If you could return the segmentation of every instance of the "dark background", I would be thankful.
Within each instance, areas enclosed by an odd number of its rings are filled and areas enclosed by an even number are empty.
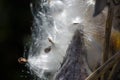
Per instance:
[[[32,24],[32,15],[30,9],[30,0],[0,0],[0,56],[1,54],[0,61],[0,76],[0,80],[30,80],[29,78],[29,74],[26,72],[28,71],[24,64],[19,64],[18,62],[18,58],[22,56],[23,56],[25,45],[25,44],[27,41],[27,37],[31,35],[31,29],[30,31]]]

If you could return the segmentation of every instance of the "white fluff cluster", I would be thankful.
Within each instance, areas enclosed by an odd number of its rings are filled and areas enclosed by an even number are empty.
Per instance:
[[[83,29],[85,41],[87,49],[88,54],[88,60],[89,64],[91,67],[95,65],[100,58],[100,56],[99,58],[102,48],[102,40],[99,41],[98,38],[100,38],[95,35],[100,34],[102,34],[99,32],[103,31],[104,23],[105,18],[103,16],[102,18],[100,17],[105,15],[104,14],[100,14],[100,16],[93,18],[92,16],[94,8],[94,1],[92,0],[50,0],[47,2],[47,6],[49,6],[49,13],[51,14],[44,14],[44,17],[46,16],[50,17],[51,21],[53,22],[52,26],[51,26],[47,24],[49,22],[46,22],[48,18],[42,18],[40,15],[40,18],[44,20],[43,21],[42,26],[40,26],[36,29],[42,29],[40,27],[43,29],[45,34],[46,34],[43,39],[39,40],[36,39],[37,43],[42,42],[41,48],[42,49],[38,50],[38,55],[31,56],[31,54],[35,54],[33,53],[29,54],[28,59],[29,66],[32,71],[34,71],[37,76],[41,78],[46,76],[44,75],[46,72],[51,73],[51,75],[48,80],[50,79],[59,68],[66,53],[66,51],[69,45],[73,35],[74,31],[79,28],[82,29]],[[104,34],[101,36],[100,36],[101,38]],[[94,64],[92,64],[93,62],[94,60]],[[40,37],[42,36],[37,36]],[[39,13],[41,13],[40,11]],[[32,48],[34,48],[33,46]],[[39,24],[39,21],[38,22]]]

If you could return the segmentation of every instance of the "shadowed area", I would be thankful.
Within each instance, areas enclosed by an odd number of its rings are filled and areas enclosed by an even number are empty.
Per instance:
[[[0,57],[1,63],[1,80],[30,80],[27,75],[28,75],[27,70],[27,69],[24,64],[22,65],[18,63],[17,59],[21,56],[23,56],[24,50],[24,46],[27,39],[31,33],[30,31],[30,27],[32,23],[32,16],[30,10],[29,3],[30,5],[30,0],[0,0],[0,49],[1,59]]]

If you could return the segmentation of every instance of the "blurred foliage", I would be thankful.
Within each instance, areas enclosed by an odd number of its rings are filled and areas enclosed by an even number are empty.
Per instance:
[[[17,59],[22,56],[23,56],[24,50],[24,46],[27,41],[24,40],[28,40],[30,39],[26,39],[31,35],[31,31],[30,29],[32,25],[32,15],[30,9],[30,0],[0,0],[0,51],[1,59],[0,57],[1,63],[1,78],[0,80],[33,80],[30,78],[29,71],[28,73],[27,69],[24,64],[22,65],[18,63]]]

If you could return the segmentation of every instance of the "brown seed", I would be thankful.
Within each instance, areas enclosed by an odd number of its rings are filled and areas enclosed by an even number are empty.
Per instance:
[[[73,23],[73,25],[76,25],[80,23],[78,23]]]
[[[51,51],[51,46],[48,47],[44,49],[45,53],[47,53]]]
[[[48,40],[51,44],[55,44],[54,43],[49,37]]]
[[[18,60],[18,62],[22,64],[27,63],[27,59],[22,57],[21,56]]]

